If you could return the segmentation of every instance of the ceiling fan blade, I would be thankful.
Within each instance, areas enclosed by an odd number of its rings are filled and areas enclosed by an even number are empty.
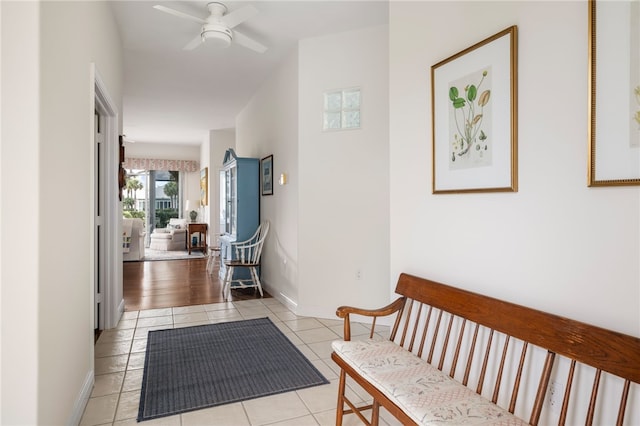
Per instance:
[[[233,31],[234,34],[233,41],[238,44],[255,51],[259,53],[264,53],[267,49],[267,47],[261,44],[247,36],[237,31]]]
[[[186,45],[183,48],[183,50],[193,50],[197,47],[202,43],[202,39],[201,35],[199,35],[194,38]]]
[[[228,13],[221,18],[221,21],[229,28],[233,28],[243,22],[255,16],[259,11],[254,7],[250,5],[244,7]]]
[[[197,17],[172,9],[166,7],[161,5],[154,5],[153,8],[170,14],[182,18],[187,19],[200,24],[204,24],[208,22],[204,19]]]

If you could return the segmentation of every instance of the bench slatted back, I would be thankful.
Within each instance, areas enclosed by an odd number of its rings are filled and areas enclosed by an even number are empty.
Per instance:
[[[538,424],[553,371],[557,363],[556,356],[568,359],[570,363],[559,420],[563,425],[570,411],[576,365],[587,365],[596,370],[584,422],[592,425],[598,405],[598,392],[603,372],[624,379],[617,416],[617,424],[623,424],[630,388],[640,391],[640,339],[591,325],[406,274],[401,274],[395,291],[405,298],[405,303],[392,328],[391,339],[442,370],[449,361],[448,375],[455,378],[459,368],[464,368],[461,382],[468,387],[472,369],[478,369],[476,392],[482,394],[484,389],[490,389],[490,399],[496,404],[503,388],[503,376],[508,376],[512,382],[507,409],[514,414],[522,388],[523,374],[531,374],[526,362],[530,357],[531,345],[547,351],[532,401],[526,401],[530,425]],[[516,353],[515,372],[504,366],[511,364],[512,352]],[[476,367],[475,359],[481,359],[480,368]],[[485,384],[487,375],[491,377],[489,385]],[[485,338],[477,338],[482,333]],[[494,366],[496,358],[499,366]]]

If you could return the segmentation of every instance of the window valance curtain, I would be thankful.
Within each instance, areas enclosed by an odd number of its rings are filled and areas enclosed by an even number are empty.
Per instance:
[[[126,157],[124,163],[124,168],[127,169],[155,170],[172,171],[195,172],[199,171],[199,165],[198,161],[190,160],[174,160],[158,159],[136,158],[132,158]]]

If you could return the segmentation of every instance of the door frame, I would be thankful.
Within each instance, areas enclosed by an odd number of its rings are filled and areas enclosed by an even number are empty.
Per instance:
[[[118,139],[119,117],[118,110],[109,93],[107,88],[94,63],[91,63],[91,79],[94,103],[91,113],[92,117],[96,110],[104,119],[104,154],[101,158],[104,175],[104,196],[103,217],[104,237],[101,242],[104,255],[104,275],[105,281],[102,286],[102,308],[98,326],[101,330],[115,328],[124,310],[122,275],[122,232],[121,207],[118,195],[118,170],[119,154]],[[91,212],[91,269],[91,321],[94,320],[95,295],[94,282],[96,270],[95,259],[95,246],[96,242],[94,237],[96,224],[95,199],[97,195],[95,191],[95,175],[96,171],[94,166],[95,146],[95,130],[92,118],[91,141],[91,177],[92,181]]]

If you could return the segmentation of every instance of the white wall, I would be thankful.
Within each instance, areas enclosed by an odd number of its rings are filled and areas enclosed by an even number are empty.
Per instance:
[[[199,170],[197,173],[197,197],[193,197],[201,202],[201,185],[200,181],[201,177],[201,171],[208,167],[208,174],[207,179],[210,180],[211,171],[209,167],[210,144],[209,140],[211,136],[210,131],[204,138],[198,149],[200,162]],[[200,205],[197,222],[206,223],[210,223],[210,203],[211,199],[210,195],[211,187],[209,183],[208,190],[208,200],[207,205]],[[210,244],[211,241],[209,236],[208,243]]]
[[[15,91],[3,92],[2,105],[28,105],[14,112],[11,122],[21,129],[20,133],[9,133],[6,140],[3,127],[3,181],[20,179],[21,184],[2,188],[2,206],[15,206],[15,210],[4,209],[2,218],[3,242],[12,241],[12,252],[3,249],[2,323],[3,331],[2,424],[65,424],[72,421],[74,406],[93,372],[92,260],[93,256],[92,219],[92,183],[93,159],[92,137],[93,103],[90,65],[93,61],[120,111],[122,86],[120,39],[107,2],[3,3],[2,51],[3,67],[11,61],[11,72],[3,75],[3,88],[14,87]],[[64,203],[60,203],[60,194],[64,194]],[[15,226],[18,222],[30,226]]]
[[[298,241],[299,247],[299,301],[301,314],[335,318],[335,307],[346,304],[379,307],[388,302],[389,251],[389,157],[388,26],[382,26],[300,41],[299,78],[299,184]],[[362,95],[361,128],[356,130],[322,132],[323,93],[328,90],[360,86]],[[359,281],[355,276],[359,269],[362,277]]]
[[[30,2],[2,2],[1,40],[2,130],[0,141],[1,178],[0,197],[0,243],[2,256],[0,260],[1,344],[1,424],[37,424],[38,414],[38,378],[39,346],[38,323],[39,251],[34,250],[33,242],[39,239],[40,173],[39,167],[33,167],[30,173],[25,173],[25,165],[39,164],[39,79],[40,75],[38,51],[40,14],[38,4]],[[20,185],[10,184],[16,182],[16,176],[20,176]],[[32,226],[20,227],[18,223],[28,223]],[[20,40],[20,43],[10,43],[9,40]],[[7,208],[10,206],[24,206],[19,208]]]
[[[236,119],[236,152],[239,156],[261,158],[273,153],[274,163],[274,176],[278,176],[285,171],[289,177],[289,183],[285,186],[274,185],[274,195],[261,197],[261,219],[270,221],[270,231],[263,250],[262,265],[262,280],[269,293],[290,304],[293,309],[298,300],[298,196],[299,187],[298,162],[298,50],[292,52],[278,69],[264,84]]]
[[[587,188],[588,71],[588,5],[586,1],[548,2],[468,2],[391,2],[390,11],[391,250],[391,289],[399,273],[403,271],[640,337],[640,187]],[[515,193],[491,193],[435,195],[431,194],[432,141],[430,66],[512,25],[518,25],[518,115],[519,191]],[[591,382],[581,378],[571,395],[590,391]],[[612,393],[603,392],[602,407],[618,405],[606,399]]]
[[[3,235],[2,226],[3,223],[2,218],[2,209],[0,209],[0,296],[2,293],[2,276],[3,278],[2,269],[2,233]],[[2,191],[2,184],[3,182],[1,170],[2,172],[2,121],[0,118],[0,194]],[[2,336],[2,329],[0,325],[0,377],[2,377],[2,352],[1,348]],[[0,87],[2,87],[2,49],[0,46]],[[0,419],[2,419],[2,387],[0,384]],[[0,36],[2,33],[2,5],[0,2]],[[2,317],[2,309],[1,296],[0,299],[0,320]],[[0,103],[0,116],[2,111],[1,101]],[[0,206],[2,201],[0,197]]]
[[[181,174],[183,180],[183,206],[185,209],[182,213],[182,217],[186,218],[190,220],[189,211],[195,210],[198,214],[196,220],[199,222],[205,222],[204,210],[199,206],[200,194],[200,171],[195,172],[185,172]],[[186,202],[190,200],[189,209],[188,213],[186,210]]]
[[[40,422],[63,423],[69,418],[72,403],[79,393],[82,381],[93,368],[92,273],[89,267],[93,254],[92,221],[93,190],[90,186],[91,179],[80,179],[93,173],[91,140],[93,104],[90,89],[94,84],[89,78],[89,64],[94,61],[118,110],[122,111],[122,76],[121,41],[109,5],[105,2],[42,2],[41,11],[41,133],[40,148],[41,192],[40,230],[39,349],[39,398],[38,416]],[[60,187],[66,182],[74,182],[73,195],[65,198],[64,209],[49,208],[59,204]],[[67,238],[60,238],[60,229],[79,229],[77,233],[70,232]]]
[[[286,186],[274,185],[274,195],[261,197],[261,220],[269,220],[272,226],[263,253],[263,279],[269,292],[289,304],[298,314],[334,318],[336,307],[343,304],[363,303],[370,306],[379,306],[388,302],[389,249],[388,76],[388,27],[382,26],[300,41],[298,48],[262,86],[236,120],[238,155],[260,157],[274,154],[274,177],[286,172],[288,179]],[[322,131],[323,92],[328,90],[356,86],[362,88],[362,129],[327,133]],[[362,280],[355,279],[358,269],[362,274]]]
[[[391,2],[390,14],[391,250],[391,285],[399,273],[405,271],[640,337],[640,187],[588,188],[586,184],[587,166],[587,109],[588,31],[587,2]],[[518,103],[519,193],[431,195],[431,95],[429,71],[432,65],[515,23],[519,28]]]

